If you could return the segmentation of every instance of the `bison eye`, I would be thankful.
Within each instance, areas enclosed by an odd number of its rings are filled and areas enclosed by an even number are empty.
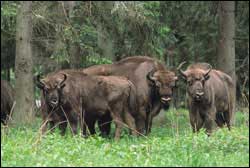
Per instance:
[[[157,88],[160,88],[161,87],[161,83],[157,81],[155,84]]]
[[[202,79],[201,81],[204,86],[205,80],[206,79]]]
[[[192,85],[192,81],[189,81],[187,82],[190,87]]]

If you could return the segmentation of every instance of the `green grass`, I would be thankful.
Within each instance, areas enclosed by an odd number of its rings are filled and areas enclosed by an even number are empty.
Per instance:
[[[249,166],[249,128],[245,121],[248,119],[244,113],[237,113],[235,125],[230,132],[227,128],[219,129],[213,133],[211,137],[206,136],[204,129],[197,134],[192,134],[189,122],[188,111],[181,109],[179,110],[171,110],[166,113],[166,122],[159,125],[155,124],[153,126],[152,133],[147,137],[140,137],[138,138],[130,136],[124,131],[120,141],[116,142],[111,138],[103,138],[96,136],[85,139],[79,135],[72,137],[69,131],[64,137],[60,136],[58,129],[54,134],[49,134],[44,137],[40,138],[38,131],[40,119],[37,120],[37,124],[31,128],[11,128],[5,129],[1,128],[1,166]]]

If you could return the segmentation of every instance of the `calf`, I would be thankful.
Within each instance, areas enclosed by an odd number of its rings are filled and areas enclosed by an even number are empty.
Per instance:
[[[46,78],[42,81],[38,80],[38,87],[45,91],[49,89],[45,89],[52,84],[55,89],[47,92],[46,96],[45,94],[46,103],[52,106],[55,108],[59,107],[66,112],[66,116],[68,117],[68,115],[73,116],[74,120],[68,119],[74,129],[74,133],[77,126],[77,117],[82,117],[86,124],[82,125],[83,131],[83,135],[86,135],[86,126],[88,127],[91,134],[95,133],[94,129],[94,125],[97,120],[103,118],[108,118],[108,115],[110,115],[115,123],[116,127],[115,136],[115,140],[119,139],[121,133],[121,129],[124,122],[133,130],[131,134],[135,135],[135,126],[134,119],[132,116],[136,111],[137,106],[136,103],[136,94],[134,86],[130,81],[123,77],[107,76],[90,76],[85,74],[81,72],[63,72],[57,74],[52,77],[54,78],[46,79]],[[58,111],[56,116],[63,116]],[[79,116],[75,116],[76,113]],[[57,83],[61,80],[61,82]]]

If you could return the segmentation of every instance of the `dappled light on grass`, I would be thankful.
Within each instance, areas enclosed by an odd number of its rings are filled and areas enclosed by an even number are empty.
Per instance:
[[[198,133],[193,134],[189,125],[188,111],[181,109],[166,111],[166,123],[157,127],[153,125],[152,132],[147,138],[143,137],[131,137],[126,129],[123,132],[120,141],[114,141],[114,125],[112,125],[112,130],[111,135],[107,138],[103,138],[97,135],[86,138],[82,138],[79,131],[77,135],[73,137],[68,129],[65,136],[60,136],[60,132],[57,128],[54,133],[48,133],[37,143],[35,143],[38,137],[39,124],[31,128],[7,128],[7,131],[2,128],[1,139],[1,162],[2,166],[249,166],[249,128],[245,123],[244,115],[240,113],[236,114],[236,124],[230,131],[226,128],[216,130],[209,138],[203,129]],[[40,123],[39,118],[37,123]]]

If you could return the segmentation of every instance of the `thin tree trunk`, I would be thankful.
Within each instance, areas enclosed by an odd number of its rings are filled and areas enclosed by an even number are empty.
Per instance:
[[[97,4],[100,10],[101,9],[102,9],[103,15],[99,16],[100,17],[99,20],[97,27],[97,31],[98,35],[97,44],[99,48],[100,48],[102,53],[101,54],[102,57],[108,58],[111,60],[115,60],[114,51],[114,46],[113,42],[112,37],[106,29],[105,27],[105,23],[108,21],[110,21],[109,17],[111,17],[110,14],[110,12],[112,8],[114,2],[108,1],[110,2],[98,2]],[[104,24],[103,22],[104,19]]]
[[[31,11],[32,5],[32,1],[21,1],[21,5],[19,9],[17,14],[16,33],[16,49],[15,72],[16,79],[15,88],[15,96],[16,104],[13,113],[13,119],[12,123],[20,125],[23,124],[31,124],[34,120],[34,93],[33,80],[32,69],[33,65],[32,58],[31,42],[32,30]]]
[[[78,36],[79,32],[74,28],[72,23],[73,23],[74,16],[73,15],[74,8],[76,4],[76,2],[74,1],[66,1],[68,2],[64,2],[65,6],[66,7],[62,10],[65,10],[65,16],[66,22],[72,26],[72,32],[73,36],[71,40],[70,38],[68,41],[69,55],[70,64],[71,68],[76,68],[76,69],[81,67],[81,50],[79,42],[75,40],[79,38]]]

